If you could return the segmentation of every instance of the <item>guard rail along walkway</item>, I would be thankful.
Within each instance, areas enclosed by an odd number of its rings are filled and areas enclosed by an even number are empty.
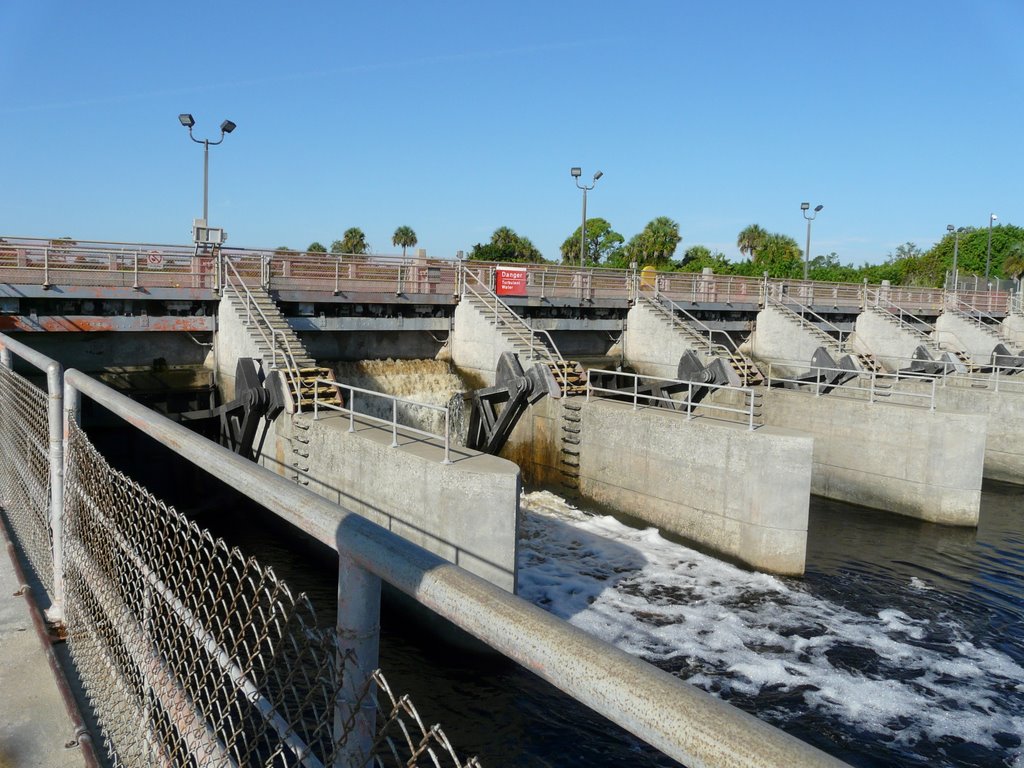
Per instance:
[[[65,623],[72,658],[94,709],[104,747],[118,765],[139,766],[151,764],[361,766],[373,759],[403,764],[461,762],[438,727],[425,728],[405,697],[393,697],[377,667],[381,583],[388,583],[677,760],[689,765],[793,768],[842,765],[824,753],[599,640],[359,516],[203,438],[78,371],[70,370],[0,333],[0,502],[32,567],[41,574],[54,609],[50,617]],[[339,554],[337,629],[320,629],[309,603],[252,558],[247,559],[170,509],[127,476],[111,468],[78,425],[82,395]],[[12,369],[14,356],[48,373],[45,394]]]

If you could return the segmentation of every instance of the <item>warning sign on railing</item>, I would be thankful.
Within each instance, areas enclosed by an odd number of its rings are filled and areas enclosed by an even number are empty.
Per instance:
[[[495,292],[499,295],[505,295],[524,296],[527,292],[527,277],[528,273],[526,268],[518,267],[495,267]]]

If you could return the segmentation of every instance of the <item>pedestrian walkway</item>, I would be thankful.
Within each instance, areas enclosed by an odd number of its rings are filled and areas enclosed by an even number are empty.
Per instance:
[[[0,768],[49,768],[80,767],[86,764],[82,751],[76,746],[67,749],[66,744],[75,741],[75,729],[60,693],[40,637],[35,628],[28,603],[21,592],[22,588],[10,557],[5,533],[0,529],[0,615]]]

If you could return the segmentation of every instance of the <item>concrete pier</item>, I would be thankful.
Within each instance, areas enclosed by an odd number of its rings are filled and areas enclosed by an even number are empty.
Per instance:
[[[814,468],[810,491],[823,496],[943,524],[970,526],[978,525],[986,436],[986,417],[969,413],[931,412],[926,408],[908,407],[831,395],[816,397],[808,393],[769,388],[765,396],[764,411],[766,424],[802,430],[814,437]]]
[[[684,414],[651,407],[634,410],[631,404],[576,398],[565,402],[544,400],[533,407],[514,432],[504,455],[513,456],[533,483],[577,486],[582,498],[613,508],[730,558],[767,572],[794,575],[803,574],[811,476],[812,440],[808,435],[786,429],[762,428],[752,431],[741,425],[704,418],[687,420]],[[564,444],[564,408],[578,408],[578,443]]]

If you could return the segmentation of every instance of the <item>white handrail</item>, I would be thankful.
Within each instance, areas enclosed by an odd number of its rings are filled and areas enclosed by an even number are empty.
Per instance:
[[[302,413],[300,383],[297,362],[284,332],[274,328],[270,320],[258,305],[253,295],[229,259],[222,259],[229,269],[225,274],[225,285],[243,302],[246,312],[248,324],[252,317],[252,308],[256,310],[257,315],[263,322],[263,327],[258,322],[252,325],[271,349],[271,367],[280,370],[277,365],[277,356],[279,348],[277,341],[280,337],[280,351],[285,364],[283,367],[293,394],[296,412]],[[232,273],[238,284],[231,279]],[[270,333],[270,338],[267,337],[267,329]]]
[[[332,380],[319,378],[314,381],[316,385],[324,384],[343,389],[350,393],[348,399],[349,407],[326,402],[319,402],[319,385],[314,390],[314,420],[318,420],[320,408],[349,414],[349,432],[354,432],[356,412],[354,408],[355,392],[387,400],[392,403],[392,416],[390,420],[360,412],[359,417],[390,426],[392,433],[392,447],[398,447],[398,433],[397,404],[401,403],[443,413],[445,417],[445,429],[443,435],[424,430],[405,424],[401,425],[403,430],[426,437],[442,440],[444,444],[444,456],[442,464],[451,464],[450,454],[451,436],[451,418],[450,407],[424,403],[398,397],[377,391],[362,388]]]
[[[564,390],[568,385],[568,380],[564,366],[565,361],[548,331],[533,329],[526,320],[522,318],[500,299],[473,271],[463,266],[462,288],[484,303],[485,307],[489,307],[488,300],[493,298],[494,317],[495,323],[511,330],[522,343],[529,345],[532,362],[538,359],[537,348],[543,353],[540,357],[552,366],[554,375],[559,379]],[[485,291],[482,296],[465,277],[467,273],[472,276],[473,281]],[[506,316],[512,316],[518,325],[509,323]],[[538,344],[538,335],[548,342]],[[500,313],[499,309],[505,309],[504,314]]]
[[[694,409],[699,407],[709,411],[741,414],[745,416],[750,430],[754,430],[755,404],[756,394],[753,388],[650,376],[620,371],[609,371],[598,369],[590,369],[587,376],[586,389],[586,396],[588,403],[592,395],[632,396],[633,410],[638,410],[640,402],[672,404],[673,409],[679,406],[685,406],[688,420],[694,418]],[[700,401],[693,402],[694,389],[708,389],[732,391],[742,393],[746,402],[745,408],[738,408]],[[686,400],[639,393],[640,380],[672,385],[687,384]],[[632,392],[595,386],[591,380],[591,373],[606,374],[633,379]]]
[[[831,387],[833,392],[868,392],[868,402],[874,404],[882,398],[893,404],[893,397],[906,398],[909,402],[899,402],[900,405],[912,406],[923,405],[917,401],[926,400],[928,409],[934,413],[937,382],[942,375],[914,372],[886,373],[870,370],[852,371],[844,368],[821,366],[813,366],[807,373],[815,373],[815,378],[811,380],[778,375],[777,368],[782,367],[791,368],[807,364],[790,361],[775,361],[769,364],[765,383],[769,388],[775,383],[789,383],[799,385],[814,385],[814,396],[821,396],[823,388]],[[925,393],[895,389],[897,383],[911,381],[930,384],[930,393]],[[826,373],[855,374],[854,378],[841,384],[833,384],[823,375]],[[865,378],[869,379],[867,386],[852,383],[859,382]]]
[[[845,353],[844,331],[808,307],[792,298],[787,294],[783,294],[783,298],[768,296],[768,300],[784,309],[788,310],[799,317],[801,324],[807,326],[810,330],[828,338],[837,344],[839,350]],[[839,336],[837,340],[815,324],[806,319],[805,314],[811,315],[816,320],[825,325]],[[800,309],[799,313],[788,306],[789,303]]]

